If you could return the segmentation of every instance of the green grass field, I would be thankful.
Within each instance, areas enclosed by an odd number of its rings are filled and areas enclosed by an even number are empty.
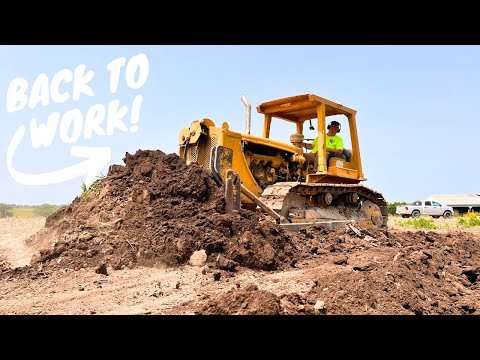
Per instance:
[[[421,229],[426,230],[467,230],[473,232],[480,233],[480,214],[476,213],[468,213],[470,214],[455,215],[448,219],[441,218],[435,219],[429,216],[422,216],[418,219],[409,218],[405,219],[398,215],[389,215],[388,220],[388,227],[393,227],[411,230],[417,230]]]
[[[60,207],[55,205],[44,204],[39,206],[19,206],[13,205],[11,208],[14,217],[23,218],[29,218],[46,217],[56,211]]]
[[[33,207],[16,207],[12,209],[14,216],[14,217],[25,218],[34,218],[39,216],[35,213],[35,208]]]

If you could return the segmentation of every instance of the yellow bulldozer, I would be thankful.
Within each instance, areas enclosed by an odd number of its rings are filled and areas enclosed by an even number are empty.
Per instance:
[[[197,163],[209,170],[219,183],[225,184],[226,207],[228,211],[242,207],[252,210],[259,208],[274,218],[279,224],[295,231],[317,222],[333,229],[353,222],[366,229],[386,229],[388,217],[387,204],[382,194],[360,184],[365,178],[362,169],[355,110],[313,94],[306,94],[269,101],[257,106],[257,112],[264,115],[262,136],[251,135],[251,106],[246,98],[241,96],[246,108],[246,129],[244,133],[231,130],[227,121],[218,128],[212,119],[194,120],[189,127],[181,130],[179,136],[179,155],[187,164]],[[346,119],[344,126],[348,126],[351,146],[348,158],[329,157],[325,142],[328,117]],[[311,123],[316,118],[317,131],[313,134],[318,135],[317,168],[308,158],[307,143],[314,139],[306,139],[304,126],[308,122],[310,131],[315,128]],[[278,120],[289,122],[293,128],[289,143],[270,138],[271,130]]]

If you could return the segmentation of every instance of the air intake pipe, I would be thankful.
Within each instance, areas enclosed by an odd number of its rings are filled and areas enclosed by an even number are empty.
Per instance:
[[[250,134],[251,130],[251,105],[246,97],[247,96],[242,95],[241,98],[242,101],[246,107],[246,133],[249,134]]]

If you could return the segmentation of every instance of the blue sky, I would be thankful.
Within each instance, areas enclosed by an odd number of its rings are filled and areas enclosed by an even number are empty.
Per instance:
[[[82,45],[62,46],[0,46],[0,122],[0,202],[28,205],[51,204],[67,204],[81,194],[82,183],[86,181],[86,174],[62,173],[65,181],[40,185],[34,174],[44,176],[55,171],[59,172],[85,160],[71,155],[71,147],[99,147],[110,150],[111,158],[95,175],[106,175],[110,164],[122,164],[126,152],[133,153],[139,149],[159,149],[167,153],[177,153],[178,132],[196,119],[210,118],[218,125],[227,120],[232,130],[245,131],[245,108],[240,99],[244,94],[252,105],[252,134],[261,135],[263,116],[256,112],[256,105],[276,98],[312,93],[357,110],[357,125],[364,173],[368,180],[362,184],[382,193],[388,202],[411,201],[440,193],[479,193],[480,168],[477,164],[475,148],[480,132],[480,115],[477,106],[480,96],[480,46],[382,46],[261,45],[175,46],[157,45],[128,46]],[[56,102],[50,91],[53,78],[63,69],[72,74],[85,64],[85,72],[94,71],[91,80],[84,79],[93,94],[81,92],[78,99],[73,99],[73,82],[60,82],[59,92],[70,96],[65,102]],[[84,131],[87,115],[93,108],[107,110],[116,103],[127,111],[120,123],[112,121],[107,135],[107,113],[88,139]],[[45,124],[53,113],[58,113],[58,122],[49,144],[33,146],[31,126],[33,118],[37,125]],[[29,82],[25,93],[32,105],[21,106],[21,95],[11,95],[17,110],[7,108],[8,94],[16,94],[11,83],[19,77]],[[110,74],[106,66],[114,60],[124,58],[125,66],[120,67],[118,89],[114,94],[109,91]],[[289,127],[272,128],[272,137],[287,141],[292,132]],[[15,143],[14,136],[23,127],[25,135]],[[138,117],[132,116],[135,100],[142,99],[137,103]],[[147,59],[148,68],[139,66],[141,56]],[[141,71],[148,76],[142,85],[139,78]],[[31,100],[32,88],[36,82],[36,94]],[[12,177],[12,169],[24,175]],[[138,127],[136,133],[129,130],[134,124]],[[7,157],[9,147],[11,160],[9,168]],[[349,135],[344,129],[340,135]]]

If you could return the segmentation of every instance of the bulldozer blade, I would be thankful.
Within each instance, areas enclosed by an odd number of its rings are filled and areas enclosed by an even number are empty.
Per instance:
[[[290,231],[297,232],[310,226],[315,225],[319,225],[323,226],[328,229],[335,229],[340,228],[349,224],[352,223],[352,220],[327,220],[325,221],[310,222],[300,223],[281,223],[280,226]]]

